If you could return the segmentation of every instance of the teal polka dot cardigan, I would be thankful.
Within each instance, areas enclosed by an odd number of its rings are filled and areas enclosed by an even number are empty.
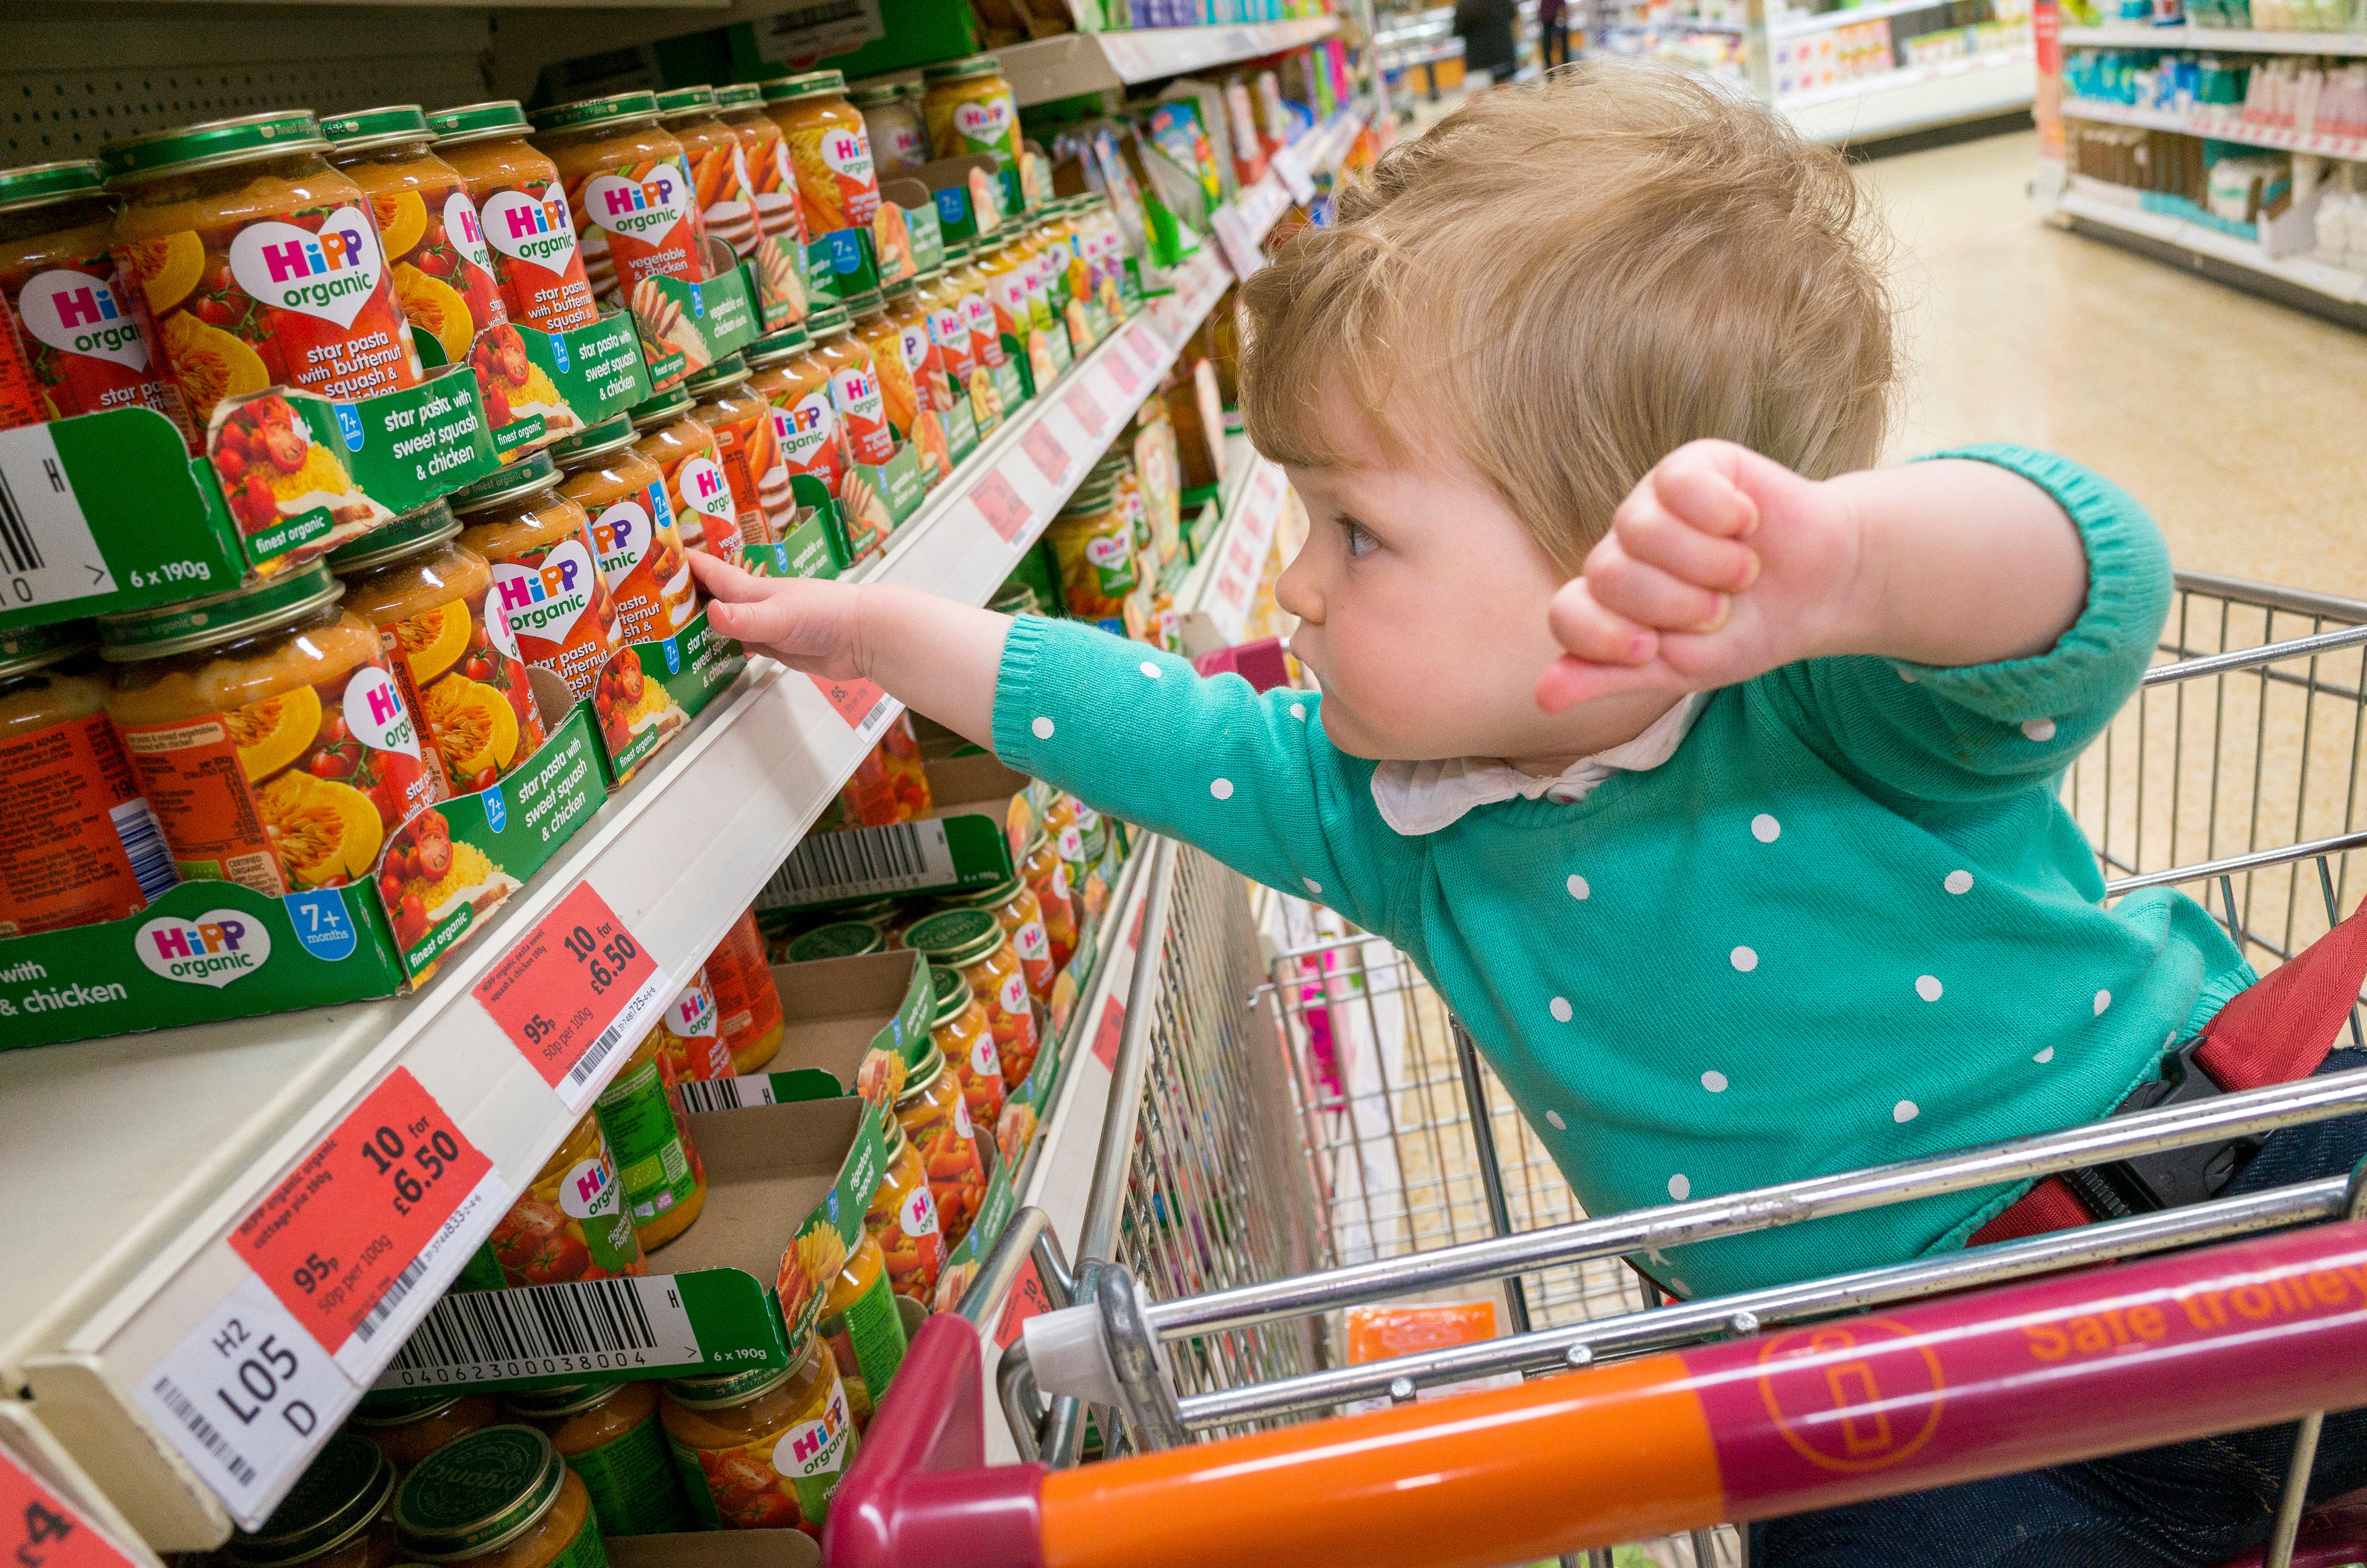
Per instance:
[[[1650,771],[1615,773],[1575,803],[1523,799],[1482,806],[1425,836],[1399,836],[1376,812],[1370,762],[1342,754],[1325,739],[1319,696],[1196,676],[1185,662],[1069,622],[1023,617],[1007,637],[995,702],[995,748],[1003,759],[1127,820],[1192,843],[1262,882],[1321,901],[1407,951],[1457,1012],[1590,1213],[1598,1215],[1934,1153],[2102,1117],[2254,974],[2203,907],[2172,890],[2147,890],[2105,909],[2096,858],[2058,797],[2064,771],[2135,688],[2169,608],[2172,574],[2158,530],[2130,496],[2079,464],[2024,449],[1992,445],[1941,454],[1995,462],[2047,488],[2080,528],[2091,574],[2084,613],[2053,650],[2036,658],[1944,670],[1857,656],[1802,662],[1710,695],[1675,755]],[[1682,1298],[1734,1291],[1954,1248],[2022,1191],[2015,1187],[1964,1193],[1652,1254],[1635,1261]]]

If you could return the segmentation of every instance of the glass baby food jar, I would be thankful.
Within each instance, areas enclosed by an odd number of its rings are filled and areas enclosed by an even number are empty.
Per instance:
[[[877,1240],[866,1232],[830,1285],[821,1307],[816,1331],[836,1363],[857,1432],[866,1429],[879,1398],[883,1396],[910,1344],[888,1278],[885,1255]]]
[[[1070,881],[1067,864],[1057,852],[1048,835],[1039,826],[1030,836],[1018,870],[1038,901],[1055,972],[1066,966],[1075,952],[1081,937],[1073,888]]]
[[[368,878],[388,837],[413,814],[444,798],[441,770],[424,762],[420,730],[373,625],[339,603],[345,590],[317,562],[261,584],[157,609],[100,618],[101,655],[118,667],[107,707],[182,877],[230,880],[273,896]]]
[[[435,111],[426,117],[439,156],[463,177],[510,321],[554,335],[588,325],[597,319],[598,306],[584,268],[583,249],[556,163],[529,142],[530,126],[517,100],[498,100]],[[564,435],[575,423],[571,414],[555,426],[546,411],[546,434]]]
[[[88,622],[0,631],[0,789],[10,800],[10,831],[0,837],[0,937],[26,935],[119,919],[139,912],[179,880],[174,861],[106,709],[111,674],[95,656],[96,640]]]
[[[785,1016],[764,939],[752,909],[743,913],[709,957],[705,967],[717,1008],[719,1030],[730,1050],[734,1074],[757,1074],[777,1053],[785,1035]]]
[[[901,84],[878,83],[849,90],[849,101],[861,116],[878,171],[888,175],[919,167],[932,161],[928,131],[919,108]]]
[[[982,1132],[996,1127],[1007,1093],[986,1011],[958,971],[932,964],[933,1006],[931,1032],[933,1040],[960,1084],[973,1131]]]
[[[660,1016],[657,1027],[661,1054],[667,1067],[669,1085],[732,1076],[732,1063],[728,1043],[720,1037],[718,1008],[703,967],[678,991]]]
[[[946,1249],[923,1154],[904,1132],[900,1123],[890,1119],[887,1164],[863,1219],[866,1233],[881,1245],[892,1293],[929,1307],[942,1275]]]
[[[663,640],[681,630],[695,615],[696,601],[685,554],[662,469],[635,448],[635,433],[629,416],[619,415],[559,445],[550,454],[561,472],[560,494],[581,507],[589,519],[595,557],[615,608],[618,644]]]
[[[829,1500],[855,1458],[856,1439],[847,1395],[833,1359],[817,1338],[811,1335],[793,1350],[790,1366],[669,1381],[663,1387],[661,1419],[695,1519],[706,1528],[798,1528],[818,1537],[827,1517]]]
[[[739,84],[716,88],[717,117],[738,135],[753,194],[757,225],[762,240],[755,254],[759,307],[764,323],[773,331],[803,319],[808,306],[806,235],[786,140],[779,126],[764,112],[762,88],[754,84]]]
[[[457,1392],[449,1390],[372,1390],[364,1393],[351,1422],[352,1428],[377,1445],[400,1477],[456,1439],[502,1423],[498,1405],[491,1394]]]
[[[506,633],[523,663],[558,674],[577,701],[592,696],[602,671],[620,649],[615,607],[594,554],[590,518],[581,505],[560,493],[560,476],[548,454],[538,453],[452,496],[451,506],[464,525],[458,543],[487,560],[493,578],[486,618],[489,633],[497,639]]]
[[[649,1269],[629,1213],[618,1165],[595,1112],[586,1112],[495,1228],[487,1244],[507,1287],[515,1288],[648,1274]]]
[[[565,1385],[507,1392],[502,1399],[510,1415],[542,1432],[586,1490],[597,1530],[603,1537],[687,1531],[692,1524],[660,1422],[658,1387],[653,1381],[639,1381],[604,1386]]]
[[[894,456],[896,440],[888,420],[879,369],[866,342],[854,333],[852,321],[843,318],[831,324],[814,323],[814,354],[829,368],[829,393],[849,455],[856,464],[881,465]],[[849,311],[868,311],[878,307],[878,295],[861,296],[848,303]]]
[[[793,963],[866,955],[888,950],[888,942],[877,926],[858,921],[833,921],[815,927],[791,939],[786,949],[787,960]]]
[[[611,306],[629,305],[647,323],[661,294],[643,290],[643,285],[663,278],[697,283],[711,276],[702,222],[679,140],[660,125],[656,97],[634,90],[533,110],[534,143],[557,165],[594,295]],[[690,369],[702,368],[713,356],[700,354]],[[665,332],[644,335],[671,341]]]
[[[380,1522],[398,1483],[393,1466],[376,1445],[354,1432],[340,1432],[331,1437],[286,1496],[255,1532],[236,1531],[222,1551],[229,1562],[247,1568],[385,1568],[402,1557],[389,1529]]]
[[[920,1151],[946,1248],[957,1247],[967,1235],[983,1201],[986,1176],[962,1085],[932,1040],[924,1045],[904,1090],[895,1097],[894,1113],[908,1140]]]
[[[662,1050],[663,1031],[652,1028],[594,1106],[601,1130],[615,1157],[637,1239],[645,1255],[676,1237],[698,1217],[707,1191],[707,1176],[683,1114],[675,1108],[670,1068]]]
[[[507,311],[463,176],[432,150],[436,139],[417,105],[381,108],[324,119],[321,126],[331,143],[327,160],[368,192],[390,267],[395,297],[414,333],[435,339],[446,364],[462,363],[480,333],[507,323]]]
[[[985,909],[993,913],[1011,941],[1025,978],[1029,994],[1037,1001],[1048,1003],[1059,966],[1054,962],[1041,903],[1024,878],[1015,872],[1000,885],[946,898],[944,902],[947,907]]]
[[[1038,1049],[1036,1023],[1021,963],[996,915],[984,909],[954,909],[925,916],[905,930],[904,942],[937,963],[959,971],[985,1007],[1006,1085],[1024,1083]]]
[[[844,74],[836,70],[818,70],[761,83],[765,112],[781,130],[800,202],[804,225],[810,241],[849,227],[868,230],[880,200],[874,159],[861,116],[845,99]]]
[[[431,746],[422,754],[441,768],[455,791],[481,791],[531,756],[547,738],[527,672],[513,638],[496,640],[485,615],[494,576],[487,560],[457,542],[462,529],[446,504],[438,500],[331,554],[326,564],[346,585],[345,607],[374,625],[413,711],[421,716]]]
[[[345,402],[419,384],[425,374],[409,324],[396,303],[389,257],[363,187],[325,161],[328,143],[309,111],[277,110],[114,142],[102,150],[110,189],[124,201],[108,244],[119,274],[140,287],[134,307],[146,311],[162,368],[179,388],[192,452],[199,451],[214,409],[224,398],[289,385]]]
[[[723,467],[715,431],[696,415],[697,400],[688,389],[661,394],[630,411],[630,420],[638,437],[634,450],[658,467],[683,545],[738,566],[743,555],[737,497]]]
[[[923,107],[935,156],[942,159],[989,153],[1005,171],[1017,168],[1019,146],[1019,116],[1013,92],[1002,75],[998,60],[989,55],[977,55],[925,66],[922,76],[925,85]]]
[[[607,1562],[584,1483],[569,1467],[547,1436],[535,1426],[509,1424],[488,1428],[447,1446],[410,1472],[395,1494],[392,1514],[396,1540],[408,1559],[432,1563],[470,1562],[483,1568],[605,1568]]]
[[[867,295],[855,319],[855,336],[866,348],[875,370],[881,407],[892,443],[913,437],[921,407],[919,389],[904,358],[900,329],[889,313],[887,297],[879,292]]]
[[[693,412],[713,433],[719,459],[734,498],[743,552],[742,565],[757,574],[770,574],[774,562],[766,547],[782,542],[794,526],[797,513],[771,403],[752,386],[752,371],[744,362],[744,352],[719,364],[714,373],[690,379],[687,387],[699,400]]]
[[[921,276],[914,300],[926,326],[950,398],[968,398],[975,417],[981,405],[991,403],[991,387],[980,390],[976,383],[981,369],[968,325],[962,312],[961,290],[956,275],[966,264],[968,252],[966,244],[949,245],[945,267]],[[949,402],[943,412],[952,412]],[[987,430],[981,420],[980,435]]]
[[[941,269],[923,274],[917,281],[898,285],[886,291],[889,315],[896,328],[903,367],[918,391],[920,406],[944,418],[954,412],[955,387],[949,369],[930,328],[930,310],[923,292],[929,283],[942,276]]]
[[[661,91],[657,96],[661,123],[680,143],[706,235],[727,244],[742,260],[754,255],[760,234],[747,163],[736,131],[718,119],[714,89],[702,85]]]
[[[177,420],[186,418],[178,389],[164,378],[155,346],[142,328],[142,313],[126,293],[135,281],[121,275],[108,249],[117,205],[105,189],[100,164],[81,159],[0,171],[0,304],[16,322],[40,403],[37,416],[52,420],[119,407],[149,407]]]
[[[780,502],[793,519],[796,503],[788,492],[788,478],[799,474],[810,475],[836,494],[850,466],[841,421],[831,397],[832,363],[817,352],[806,330],[826,326],[842,335],[845,329],[844,312],[833,304],[818,308],[804,328],[793,328],[752,344],[746,354],[751,371],[749,389],[771,407],[773,437],[782,469]]]

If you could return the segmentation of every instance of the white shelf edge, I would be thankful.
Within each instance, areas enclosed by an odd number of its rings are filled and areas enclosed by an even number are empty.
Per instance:
[[[1777,106],[1804,135],[1829,142],[1870,141],[2029,108],[2034,100],[2036,79],[2034,50],[2027,46],[1880,75],[1779,97]]]
[[[2367,33],[2309,33],[2260,29],[2227,29],[2182,26],[2160,28],[2140,24],[2108,23],[2091,27],[2063,26],[2058,37],[2065,47],[2079,45],[2280,53],[2367,56]]]
[[[1173,75],[1187,74],[1272,54],[1325,38],[1338,28],[1338,17],[1329,16],[1259,23],[1230,23],[1185,28],[1070,33],[1013,44],[992,51],[1021,108],[1082,94],[1115,90]]]
[[[2259,245],[2203,226],[2103,198],[2074,187],[2056,197],[2056,210],[2093,223],[2182,248],[2309,290],[2342,304],[2367,304],[2367,276],[2298,257],[2269,257]]]
[[[1953,0],[1881,0],[1882,3],[1770,21],[1768,31],[1771,39],[1783,39],[1831,30],[1854,24],[1946,6]]]
[[[2282,151],[2297,152],[2353,160],[2367,158],[2367,135],[2342,135],[2250,124],[2235,116],[2142,108],[2136,106],[2066,97],[2061,110],[2066,117],[2159,130]]]
[[[591,881],[667,972],[679,978],[701,961],[870,746],[803,677],[762,659],[577,834],[559,858],[420,990],[402,998],[0,1053],[0,1088],[15,1115],[37,1125],[42,1095],[116,1107],[112,1126],[130,1126],[144,1089],[151,1114],[171,1115],[175,1075],[233,1081],[239,1062],[274,1075],[254,1084],[255,1107],[204,1158],[181,1168],[139,1172],[170,1182],[128,1228],[114,1221],[83,1226],[94,1244],[62,1284],[7,1311],[7,1375],[33,1388],[42,1426],[95,1477],[150,1540],[164,1549],[207,1547],[227,1528],[220,1505],[133,1408],[131,1388],[249,1275],[223,1238],[395,1066],[408,1066],[515,1187],[523,1187],[575,1120],[468,994],[488,968],[578,882]],[[904,582],[982,604],[1076,486],[1109,437],[1088,427],[1073,394],[1086,388],[1109,428],[1154,392],[1168,364],[1230,279],[1211,256],[1188,269],[1188,288],[1138,316],[1016,415],[896,533],[895,548],[852,577]],[[1029,524],[1006,542],[968,501],[987,473],[1002,472],[1029,506]],[[21,1155],[5,1179],[27,1183],[19,1216],[74,1190],[73,1170]],[[1036,474],[1021,444],[1036,426],[1048,427],[1070,455],[1062,479]],[[1127,402],[1112,362],[1127,338],[1156,351],[1127,357],[1138,388]]]

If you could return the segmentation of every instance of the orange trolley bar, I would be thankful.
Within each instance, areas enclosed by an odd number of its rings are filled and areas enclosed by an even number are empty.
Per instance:
[[[2325,1226],[1557,1375],[1522,1385],[1057,1471],[1035,1464],[985,1468],[978,1329],[953,1313],[925,1324],[832,1508],[823,1539],[830,1568],[1195,1568],[1255,1555],[1309,1568],[1484,1568],[1727,1521],[1743,1522],[2101,1456],[2367,1403],[2367,1220]]]

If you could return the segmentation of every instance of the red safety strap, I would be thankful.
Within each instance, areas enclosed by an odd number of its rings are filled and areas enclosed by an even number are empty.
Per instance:
[[[2224,1090],[2232,1092],[2297,1080],[2314,1073],[2331,1049],[2367,979],[2367,903],[2299,954],[2230,1000],[2204,1028],[2193,1060]],[[2064,1181],[2050,1176],[1967,1239],[1968,1246],[2024,1238],[2091,1222],[2093,1217]]]

